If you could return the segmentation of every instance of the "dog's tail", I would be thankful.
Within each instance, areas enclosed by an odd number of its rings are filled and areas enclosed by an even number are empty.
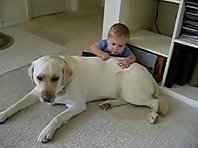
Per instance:
[[[168,102],[162,97],[160,96],[160,92],[158,84],[155,82],[154,81],[155,88],[155,92],[154,97],[160,101],[158,112],[160,115],[164,116],[168,114],[168,110],[169,110],[168,106]]]
[[[160,102],[158,113],[162,115],[163,116],[167,115],[168,113],[168,105],[167,101],[163,98],[159,96],[158,97],[158,98]]]

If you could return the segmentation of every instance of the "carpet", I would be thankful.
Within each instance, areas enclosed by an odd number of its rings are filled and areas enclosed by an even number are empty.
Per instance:
[[[0,50],[2,50],[6,48],[7,48],[13,44],[14,40],[14,38],[8,35],[1,32],[0,33]]]
[[[13,37],[14,38],[14,42],[11,47],[4,49],[6,50],[0,50],[0,75],[8,72],[31,63],[34,60],[44,55],[48,55],[56,53],[63,51],[67,51],[67,48],[51,42],[38,36],[32,34],[16,28],[14,27],[7,27],[9,28],[4,28],[0,30],[3,33]]]
[[[170,105],[170,113],[165,117],[160,117],[158,122],[153,125],[149,124],[145,119],[147,114],[150,110],[147,108],[128,105],[113,108],[107,111],[103,111],[99,109],[98,104],[101,102],[95,102],[87,104],[87,110],[79,115],[73,118],[65,125],[58,129],[53,138],[49,143],[43,144],[37,141],[40,132],[49,122],[54,116],[64,110],[64,106],[52,106],[45,104],[38,103],[16,114],[4,123],[0,125],[0,148],[13,148],[11,147],[19,148],[66,148],[198,148],[198,110],[187,105],[177,100],[164,95],[163,95]],[[26,66],[9,72],[0,76],[0,96],[1,110],[5,109],[18,100],[34,87],[33,86],[27,74],[28,67]]]

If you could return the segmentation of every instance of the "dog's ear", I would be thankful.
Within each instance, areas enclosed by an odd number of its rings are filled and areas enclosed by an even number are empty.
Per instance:
[[[34,82],[33,76],[34,68],[33,63],[29,68],[28,70],[28,74],[30,77],[33,84]]]
[[[62,70],[63,75],[62,84],[63,86],[67,86],[67,84],[71,81],[72,77],[73,71],[69,65],[65,62],[65,65],[63,69]]]

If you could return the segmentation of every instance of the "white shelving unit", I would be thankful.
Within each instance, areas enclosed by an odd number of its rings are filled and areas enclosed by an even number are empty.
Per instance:
[[[180,0],[163,0],[159,3],[172,3],[173,5],[177,5],[175,10],[170,12],[171,18],[169,15],[168,17],[170,17],[169,21],[160,20],[161,28],[166,28],[161,31],[165,32],[161,34],[157,33],[157,31],[154,25],[155,14],[156,8],[156,1],[152,0],[115,0],[117,1],[111,0],[106,0],[105,3],[104,17],[103,30],[103,38],[107,38],[108,31],[111,26],[112,25],[117,22],[122,22],[126,24],[128,24],[127,25],[131,31],[131,35],[130,44],[137,47],[155,54],[160,55],[164,57],[168,57],[173,31],[177,13],[178,5],[180,2]],[[167,13],[166,11],[170,11],[168,7],[166,6],[164,7],[162,11],[162,18],[167,17]],[[167,29],[166,25],[167,26],[171,26],[171,27]],[[138,13],[138,18],[137,16]]]
[[[144,30],[140,30],[136,32],[131,34],[130,43],[131,44],[134,46],[144,50],[148,51],[157,55],[160,55],[164,57],[168,57],[169,47],[170,49],[171,38],[167,36],[155,33],[150,31]]]
[[[181,37],[176,38],[174,41],[174,42],[189,46],[191,47],[198,48],[198,41],[190,39],[186,37],[181,36]]]
[[[129,28],[131,32],[130,44],[133,46],[148,52],[167,58],[166,66],[165,67],[163,77],[161,84],[161,89],[166,93],[176,98],[181,100],[190,105],[198,108],[198,88],[187,85],[183,86],[174,85],[171,89],[164,86],[166,79],[172,55],[174,49],[174,45],[177,43],[188,46],[198,49],[198,43],[185,37],[179,37],[183,20],[183,16],[185,8],[184,0],[161,0],[159,7],[159,12],[157,21],[158,27],[163,34],[159,34],[156,29],[154,21],[155,21],[156,12],[157,6],[156,8],[157,1],[151,0],[106,0],[105,3],[104,19],[103,26],[103,38],[106,38],[109,29],[114,23],[119,22],[125,23]]]
[[[183,20],[183,17],[185,9],[185,4],[183,0],[181,0],[179,4],[180,9],[178,11],[177,22],[176,20],[174,32],[172,39],[171,47],[169,52],[168,61],[166,65],[165,73],[163,81],[163,85],[164,84],[166,79],[167,73],[170,63],[171,56],[174,49],[174,45],[177,43],[190,47],[192,47],[198,49],[198,42],[196,41],[183,36],[179,36],[179,32],[180,33]],[[166,92],[176,98],[194,107],[198,108],[198,87],[193,87],[187,84],[183,86],[180,86],[175,84],[170,88],[166,88],[164,87],[165,92]]]
[[[179,4],[180,2],[180,0],[163,0],[161,1],[167,2]]]

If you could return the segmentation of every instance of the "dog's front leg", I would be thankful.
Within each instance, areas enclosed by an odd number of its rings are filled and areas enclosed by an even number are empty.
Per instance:
[[[67,123],[69,119],[86,110],[86,104],[84,103],[82,103],[78,104],[80,103],[69,102],[69,104],[67,104],[67,106],[68,108],[64,111],[53,118],[50,122],[42,131],[39,136],[38,140],[42,142],[47,142],[52,139],[53,136],[56,130],[64,124],[66,124]]]
[[[11,116],[17,112],[35,103],[36,103],[37,99],[38,101],[36,94],[36,90],[34,89],[31,91],[25,96],[14,104],[12,105],[8,108],[1,112],[0,113],[0,123],[2,123]]]

